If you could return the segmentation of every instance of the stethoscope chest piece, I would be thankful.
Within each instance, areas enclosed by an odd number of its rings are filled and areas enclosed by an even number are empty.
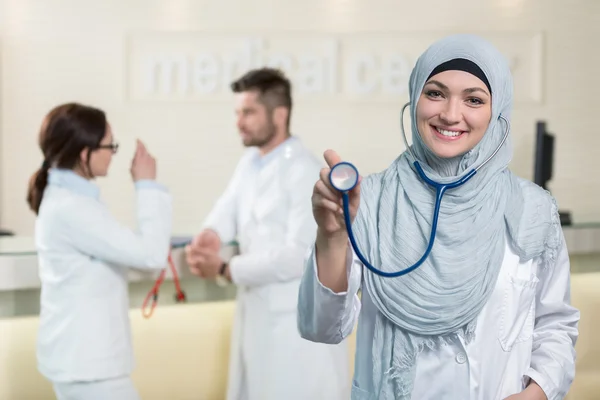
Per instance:
[[[350,163],[346,162],[340,162],[331,168],[329,176],[331,185],[337,190],[343,193],[352,190],[358,183],[359,178],[359,174],[357,168]]]

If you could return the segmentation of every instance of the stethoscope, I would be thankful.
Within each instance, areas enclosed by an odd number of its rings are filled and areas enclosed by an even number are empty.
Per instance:
[[[501,142],[494,152],[477,167],[470,170],[466,175],[455,181],[450,183],[442,183],[436,182],[428,177],[424,171],[408,143],[404,128],[404,111],[411,103],[407,103],[402,107],[400,122],[401,131],[405,145],[414,161],[413,164],[418,174],[422,180],[435,189],[436,193],[436,199],[429,242],[426,250],[422,257],[412,266],[396,272],[385,272],[373,267],[363,255],[358,247],[352,231],[349,208],[349,197],[348,192],[352,190],[358,183],[359,175],[357,168],[352,164],[348,162],[341,162],[333,166],[329,174],[329,178],[332,186],[342,194],[344,218],[349,238],[355,253],[364,266],[374,273],[384,277],[398,277],[411,272],[418,268],[426,259],[429,255],[432,249],[435,240],[438,220],[442,198],[444,194],[447,190],[456,188],[463,185],[468,181],[485,165],[498,153],[509,135],[510,125],[507,119],[501,115],[498,117],[506,122],[506,128],[505,133]]]

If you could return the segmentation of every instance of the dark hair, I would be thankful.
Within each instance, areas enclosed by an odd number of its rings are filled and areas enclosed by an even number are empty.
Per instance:
[[[39,135],[39,146],[44,156],[44,160],[40,169],[34,173],[30,179],[27,197],[27,201],[31,210],[38,214],[44,191],[48,181],[48,172],[51,167],[70,169],[80,166],[80,155],[85,148],[94,149],[99,148],[100,144],[106,133],[107,123],[105,113],[101,110],[76,103],[68,103],[56,107],[50,111],[44,120]],[[88,153],[87,167],[89,171],[89,162],[91,153]]]
[[[254,69],[249,71],[235,81],[231,83],[231,89],[234,93],[238,93],[248,91],[257,91],[261,102],[270,110],[281,106],[288,109],[288,114],[287,127],[289,130],[292,106],[292,98],[291,96],[292,86],[290,81],[281,70],[265,67],[264,68]]]

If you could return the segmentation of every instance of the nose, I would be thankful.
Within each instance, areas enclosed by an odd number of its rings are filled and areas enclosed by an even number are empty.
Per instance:
[[[237,118],[236,125],[238,129],[238,130],[242,130],[243,126],[243,121],[241,116],[238,116]]]
[[[459,101],[450,100],[446,102],[445,106],[440,114],[440,118],[449,125],[454,124],[460,122],[460,108]]]

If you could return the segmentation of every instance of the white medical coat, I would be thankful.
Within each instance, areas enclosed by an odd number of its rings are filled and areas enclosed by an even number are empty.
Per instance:
[[[55,382],[65,382],[103,380],[130,375],[134,364],[130,330],[127,267],[146,269],[163,269],[167,264],[172,224],[171,198],[168,192],[152,181],[137,181],[136,188],[138,232],[134,232],[116,221],[99,199],[99,191],[96,185],[68,170],[51,169],[49,179],[36,222],[35,237],[41,283],[41,299],[40,322],[37,343],[38,368],[42,375]]]
[[[316,234],[316,226],[312,214],[311,195],[322,165],[301,143],[299,139],[291,137],[263,158],[254,147],[248,150],[241,159],[227,188],[205,221],[204,227],[216,230],[224,243],[237,238],[240,248],[240,255],[233,257],[230,262],[232,281],[238,286],[236,311],[233,330],[227,400],[348,400],[350,387],[348,346],[345,341],[333,346],[310,342],[301,338],[297,326],[297,311],[298,289],[304,266],[304,257]]]
[[[436,351],[426,350],[418,356],[412,400],[442,399],[481,400],[500,400],[523,390],[530,378],[539,384],[550,400],[563,399],[570,387],[575,374],[575,356],[574,347],[578,334],[579,311],[570,305],[570,270],[568,254],[564,239],[556,264],[543,269],[538,259],[522,263],[508,243],[498,280],[494,292],[478,317],[475,340],[467,345],[460,339]],[[363,266],[349,246],[347,258],[349,279],[348,291],[336,294],[318,281],[314,246],[307,259],[307,267],[300,290],[299,311],[299,326],[302,336],[319,342],[338,343],[349,335],[358,320],[355,368],[351,400],[374,400],[373,385],[372,348],[376,309],[367,287],[362,285]],[[362,286],[361,300],[356,294]]]

